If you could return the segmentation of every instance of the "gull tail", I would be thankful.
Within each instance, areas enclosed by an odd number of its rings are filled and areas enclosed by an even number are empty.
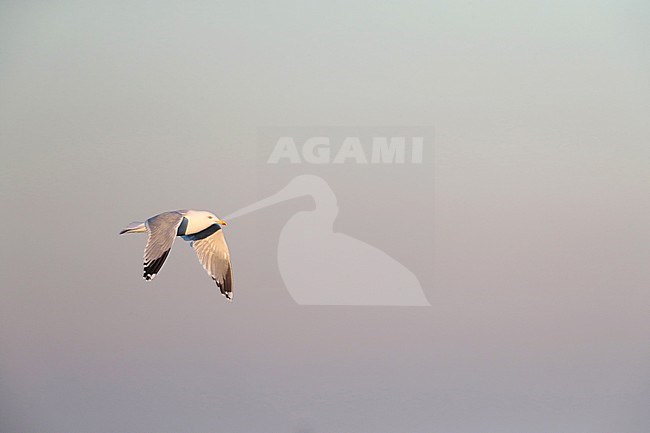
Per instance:
[[[139,233],[146,232],[147,230],[145,226],[144,222],[135,221],[137,222],[135,222],[130,223],[125,229],[121,230],[119,234],[132,233]]]

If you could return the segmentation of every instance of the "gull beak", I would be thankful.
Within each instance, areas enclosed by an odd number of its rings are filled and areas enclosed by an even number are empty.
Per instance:
[[[217,220],[217,223],[222,226],[226,226],[228,224],[225,221],[221,220]]]

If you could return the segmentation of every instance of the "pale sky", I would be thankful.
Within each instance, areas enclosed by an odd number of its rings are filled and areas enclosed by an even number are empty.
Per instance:
[[[645,1],[558,2],[348,1],[314,2],[74,2],[0,1],[0,193],[4,219],[0,307],[0,430],[4,433],[346,432],[535,433],[637,433],[650,430],[647,408],[650,401],[650,226],[650,80],[650,8]],[[414,271],[433,270],[423,286],[431,308],[297,306],[283,287],[272,250],[258,245],[256,236],[266,227],[243,220],[226,231],[236,268],[236,300],[229,305],[201,269],[189,246],[178,242],[159,278],[148,284],[140,279],[144,237],[116,235],[126,223],[177,208],[210,209],[223,216],[260,198],[256,174],[258,129],[265,126],[429,126],[435,129],[434,188],[387,195],[383,210],[367,227],[382,227],[387,241],[401,234],[412,237],[423,216],[401,214],[399,200],[433,194],[433,254],[414,264]],[[269,230],[309,203],[297,200],[273,211]],[[355,229],[354,208],[341,206],[339,227]]]

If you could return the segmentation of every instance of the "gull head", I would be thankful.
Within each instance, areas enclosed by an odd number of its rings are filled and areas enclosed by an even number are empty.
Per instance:
[[[183,216],[188,220],[188,224],[186,233],[190,234],[199,232],[213,225],[224,226],[228,224],[211,212],[207,211],[187,210]]]

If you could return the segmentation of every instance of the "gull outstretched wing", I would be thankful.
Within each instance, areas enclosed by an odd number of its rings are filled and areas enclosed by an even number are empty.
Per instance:
[[[170,251],[176,237],[178,228],[182,220],[183,216],[181,213],[174,211],[172,212],[165,212],[148,219],[145,223],[149,236],[144,254],[144,269],[143,278],[148,281],[154,278],[163,265]]]
[[[233,295],[232,290],[232,271],[229,252],[222,229],[220,229],[215,232],[201,239],[193,240],[191,244],[193,248],[196,252],[199,260],[207,272],[216,283],[222,293],[227,299],[232,300]]]

